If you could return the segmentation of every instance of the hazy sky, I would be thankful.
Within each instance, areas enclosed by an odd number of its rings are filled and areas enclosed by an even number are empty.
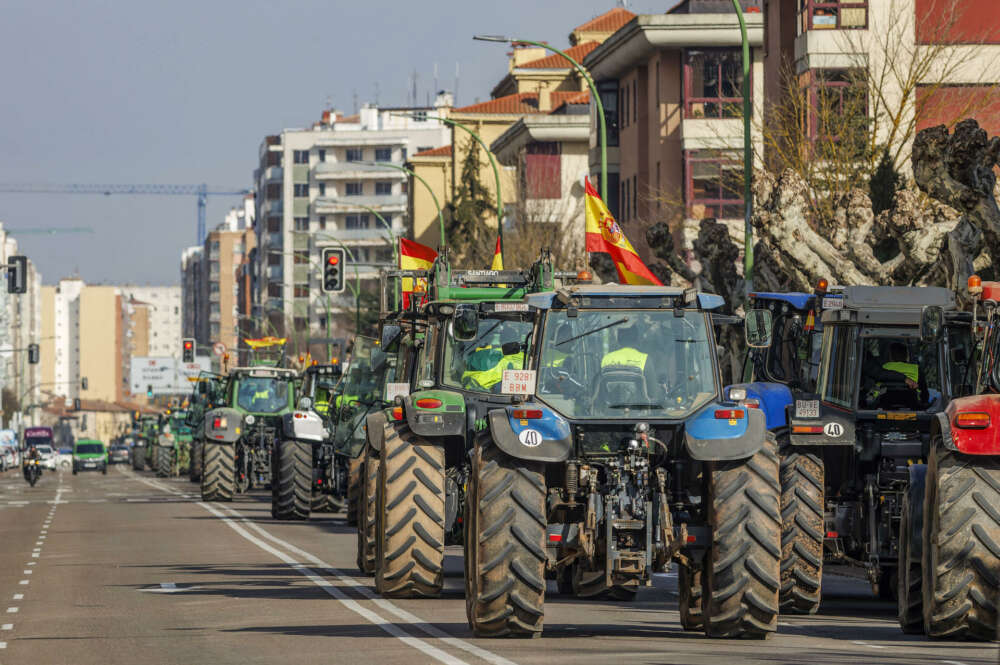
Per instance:
[[[487,99],[493,86],[507,71],[504,45],[471,41],[473,33],[499,33],[566,46],[569,30],[615,5],[614,0],[394,1],[207,1],[0,1],[0,183],[203,183],[224,188],[249,188],[261,137],[288,127],[304,127],[318,119],[328,97],[337,109],[352,111],[356,92],[359,102],[374,100],[377,83],[381,105],[407,104],[410,76],[416,68],[421,103],[432,89],[434,63],[438,64],[439,88],[453,88],[456,62],[461,63],[458,103]],[[22,249],[37,263],[48,285],[75,273],[92,283],[178,284],[180,251],[196,241],[196,200],[185,196],[106,196],[0,194],[0,219],[8,229],[91,225],[94,235],[17,236]],[[209,199],[208,225],[211,229],[237,200]],[[628,3],[636,13],[662,12],[674,1]]]

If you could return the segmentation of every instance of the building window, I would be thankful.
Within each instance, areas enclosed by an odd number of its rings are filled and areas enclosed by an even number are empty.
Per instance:
[[[412,113],[412,119],[416,122],[425,122],[427,119],[427,111],[423,110],[419,110]]]
[[[407,149],[405,146],[400,148],[401,156],[402,161],[406,162],[407,158]]]
[[[309,298],[309,289],[308,285],[302,284],[295,284],[294,287],[294,298]]]
[[[267,231],[270,233],[276,233],[281,231],[281,218],[277,216],[271,216],[267,218]]]
[[[375,149],[375,162],[390,162],[392,159],[392,147],[380,147]]]
[[[346,182],[345,185],[345,196],[358,196],[362,195],[363,191],[363,182]]]
[[[695,219],[714,218],[738,219],[744,217],[743,184],[743,171],[741,155],[733,151],[705,150],[685,151],[685,197],[689,216]]]
[[[319,196],[326,196],[326,184],[324,183],[319,183],[318,187],[319,191]]]
[[[403,181],[400,186],[401,188],[401,194],[404,195],[408,194],[408,181]]]
[[[309,231],[309,221],[308,217],[294,217],[294,227],[295,231]]]
[[[349,214],[345,216],[345,229],[351,230],[364,229],[369,228],[369,215],[365,214]]]
[[[738,118],[742,116],[742,55],[738,49],[698,49],[685,51],[684,84],[685,108],[685,118]]]
[[[619,146],[619,118],[618,114],[619,104],[619,97],[617,93],[617,81],[605,81],[598,84],[598,90],[604,109],[605,114],[606,138],[608,146]]]
[[[220,334],[220,323],[210,323],[210,334],[213,340],[217,340]]]
[[[321,214],[318,218],[318,225],[320,230],[326,230],[327,226],[326,225],[326,216]]]
[[[269,297],[276,298],[280,298],[282,295],[282,285],[279,283],[268,283],[267,288],[267,293]]]
[[[309,150],[293,150],[293,160],[294,164],[309,164]]]
[[[282,152],[273,151],[267,153],[265,160],[265,167],[276,167],[281,166],[282,162]]]
[[[326,150],[324,149],[318,149],[317,154],[318,152],[318,158],[319,162],[325,162],[326,160]]]
[[[309,251],[295,251],[293,254],[293,263],[297,265],[303,265],[309,263]]]
[[[294,317],[293,322],[294,327],[296,331],[304,331],[308,329],[308,320],[304,317]]]
[[[433,146],[422,146],[417,148],[417,153],[423,152],[426,151],[433,149]]]
[[[217,302],[212,302],[209,306],[209,310],[211,314],[220,314],[220,304]]]
[[[280,183],[267,184],[265,193],[267,199],[274,200],[282,199],[281,185]]]
[[[840,1],[816,0],[801,0],[801,5],[799,26],[800,34],[808,30],[833,29],[868,29],[868,0]]]
[[[345,158],[347,162],[353,162],[362,161],[363,157],[362,148],[347,148],[345,152],[346,154]]]
[[[375,181],[375,195],[392,195],[392,181]]]
[[[268,252],[268,266],[275,266],[280,265],[282,256],[280,252]]]
[[[803,91],[807,98],[807,134],[814,143],[820,138],[827,148],[835,150],[851,149],[850,142],[854,142],[856,151],[860,154],[865,148],[868,119],[866,73],[847,70],[811,70],[810,75],[810,85]]]
[[[523,178],[522,187],[527,199],[556,199],[561,198],[562,191],[560,144],[556,142],[532,142],[527,145],[526,150],[524,167],[522,173]]]
[[[307,198],[309,195],[309,185],[306,183],[295,183],[293,186],[293,193],[294,197],[299,198]]]
[[[218,293],[219,291],[219,283],[215,281],[213,281],[209,283],[209,292],[212,293]]]

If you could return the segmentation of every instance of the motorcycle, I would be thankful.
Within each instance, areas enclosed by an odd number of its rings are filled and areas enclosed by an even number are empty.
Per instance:
[[[41,476],[42,475],[41,460],[31,460],[26,463],[24,470],[24,474],[25,478],[31,487],[33,487]]]

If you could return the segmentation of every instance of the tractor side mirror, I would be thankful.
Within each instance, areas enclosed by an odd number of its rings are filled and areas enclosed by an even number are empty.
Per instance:
[[[764,309],[752,309],[747,312],[744,323],[745,338],[747,345],[751,348],[765,348],[770,346],[772,333],[772,322],[771,311]]]
[[[944,325],[944,316],[943,309],[939,306],[924,306],[921,311],[920,328],[920,338],[923,343],[935,343],[939,341],[943,335]]]
[[[507,342],[502,344],[501,348],[503,356],[515,355],[521,351],[521,344],[515,341],[513,342]]]
[[[388,349],[402,336],[402,327],[394,324],[388,324],[383,327],[380,342],[381,349]]]
[[[468,304],[459,304],[456,308],[450,327],[453,338],[459,341],[473,341],[478,331],[478,313],[475,307]]]

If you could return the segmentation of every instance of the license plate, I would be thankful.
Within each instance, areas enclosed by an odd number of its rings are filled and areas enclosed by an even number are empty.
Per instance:
[[[505,394],[526,395],[530,395],[535,392],[536,374],[535,370],[514,370],[508,369],[503,371],[502,378],[501,392]]]
[[[826,310],[831,309],[842,309],[844,305],[842,297],[824,297],[822,300],[822,309]]]
[[[796,400],[795,409],[795,416],[798,418],[819,418],[819,400]]]

